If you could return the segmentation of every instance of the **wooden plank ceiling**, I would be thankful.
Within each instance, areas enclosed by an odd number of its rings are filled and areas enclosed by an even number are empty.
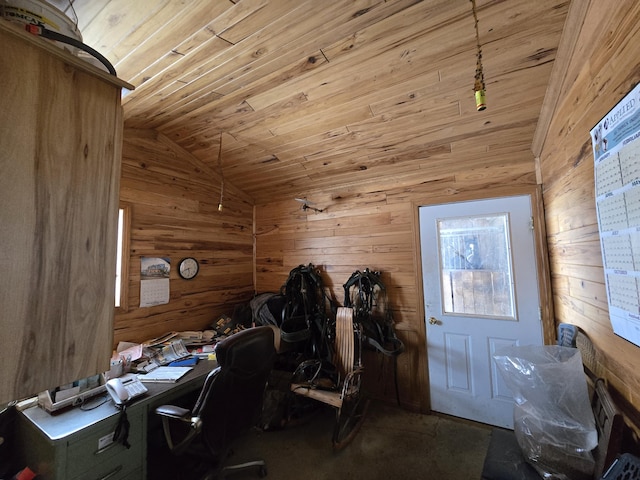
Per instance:
[[[471,0],[208,0],[74,0],[73,5],[84,40],[114,63],[118,76],[137,87],[123,99],[126,126],[157,129],[218,172],[221,164],[225,180],[246,192],[257,203],[303,195],[308,190],[370,181],[411,171],[416,160],[423,164],[433,155],[449,153],[454,142],[505,130],[518,131],[518,142],[531,143],[568,8],[568,0],[476,0],[488,104],[488,109],[477,113],[473,93],[477,49]],[[223,154],[218,159],[221,138]]]

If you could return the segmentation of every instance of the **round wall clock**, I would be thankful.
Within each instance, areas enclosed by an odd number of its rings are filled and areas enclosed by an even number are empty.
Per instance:
[[[182,259],[179,263],[178,274],[184,279],[193,279],[198,273],[199,269],[199,265],[197,259],[190,257]]]

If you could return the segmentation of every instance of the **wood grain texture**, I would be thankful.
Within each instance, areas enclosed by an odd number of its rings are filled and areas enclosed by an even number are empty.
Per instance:
[[[401,405],[416,411],[429,411],[429,402],[420,253],[418,233],[418,206],[495,195],[506,195],[525,192],[534,195],[534,207],[542,220],[538,194],[535,187],[534,162],[528,146],[507,148],[500,153],[484,143],[455,146],[459,153],[442,154],[443,171],[447,165],[448,176],[444,184],[438,184],[442,174],[438,167],[412,170],[411,178],[403,179],[403,186],[394,188],[387,179],[365,186],[341,186],[319,189],[308,188],[306,197],[324,212],[301,211],[299,202],[289,200],[256,205],[256,291],[279,291],[290,270],[300,264],[313,263],[320,271],[330,295],[341,305],[344,299],[343,285],[354,271],[368,268],[382,272],[382,280],[386,286],[397,332],[406,345],[406,352],[399,356],[397,368]],[[393,361],[368,351],[364,358],[366,387],[371,394],[388,402],[395,402],[395,390],[393,382]],[[553,308],[548,308],[542,313],[546,328],[551,324],[549,339],[553,336]],[[548,271],[543,255],[544,229],[537,241],[541,265]],[[472,156],[478,165],[470,169],[465,157],[467,149],[474,150]],[[508,159],[515,165],[521,162],[523,169],[503,168],[502,163]],[[543,305],[549,305],[549,288],[542,285]],[[486,142],[500,144],[500,134],[485,137]],[[520,179],[526,170],[528,182]]]
[[[162,134],[151,130],[125,129],[122,160],[122,176],[120,196],[131,207],[131,221],[128,282],[128,311],[116,313],[114,342],[131,341],[140,342],[167,332],[208,328],[222,314],[232,315],[235,305],[249,300],[253,295],[253,211],[251,199],[227,182],[224,187],[223,212],[218,211],[221,181],[220,173],[201,162]],[[150,307],[140,308],[140,258],[146,256],[171,258],[170,289],[170,300],[167,304]],[[178,261],[186,256],[195,257],[200,263],[200,270],[195,279],[187,281],[180,278],[177,272]]]
[[[567,0],[476,1],[489,109],[477,113],[473,93],[477,49],[470,0],[249,0],[189,1],[146,0],[143,5],[124,5],[120,0],[74,1],[84,40],[110,59],[121,77],[137,87],[123,99],[126,126],[157,130],[215,171],[221,132],[225,178],[260,204],[304,195],[310,185],[328,189],[340,184],[367,186],[385,177],[387,186],[411,185],[414,168],[431,168],[456,142],[473,141],[483,144],[485,135],[511,130],[511,141],[531,144],[569,6]]]
[[[53,55],[43,41],[24,34],[18,35],[0,28],[3,47],[0,51],[0,88],[5,93],[0,133],[2,156],[0,182],[3,207],[0,211],[0,234],[2,274],[0,281],[2,349],[7,354],[0,372],[0,402],[20,398],[107,370],[112,348],[115,262],[115,241],[120,173],[119,159],[122,123],[120,88],[65,60],[65,56]]]
[[[601,369],[611,388],[618,391],[625,403],[636,410],[640,409],[640,375],[637,368],[640,351],[637,347],[614,334],[610,324],[595,206],[594,166],[589,131],[640,79],[637,61],[640,52],[637,20],[640,16],[640,6],[631,0],[612,3],[589,2],[582,25],[577,34],[564,76],[553,88],[559,93],[547,135],[538,142],[543,147],[540,155],[549,250],[556,321],[576,324],[585,331],[596,347]]]
[[[256,291],[278,290],[292,267],[309,261],[319,265],[334,297],[341,299],[341,285],[354,269],[380,268],[389,287],[399,333],[409,348],[399,362],[402,403],[425,411],[428,400],[416,205],[516,192],[542,182],[543,196],[537,195],[536,208],[545,210],[544,238],[535,240],[540,252],[548,247],[550,270],[543,291],[554,296],[543,312],[546,342],[552,343],[556,321],[580,324],[601,351],[608,382],[632,405],[640,408],[640,378],[631,365],[638,359],[637,349],[613,334],[609,323],[593,193],[593,161],[588,131],[639,79],[638,2],[525,1],[477,1],[489,108],[476,113],[471,90],[475,63],[475,40],[468,0],[357,0],[350,2],[259,0],[177,2],[154,0],[127,9],[117,0],[75,0],[85,41],[109,57],[123,77],[138,88],[123,101],[129,129],[126,135],[121,198],[132,204],[133,232],[131,252],[129,312],[116,316],[116,339],[142,339],[182,325],[206,325],[210,319]],[[172,300],[168,306],[139,310],[139,255],[179,256],[190,252],[208,263],[191,291],[172,277]],[[217,151],[222,137],[223,168],[230,190],[230,209],[217,216]],[[367,372],[377,395],[393,400],[387,365]],[[326,212],[301,212],[293,197],[308,197]],[[30,130],[38,127],[16,113],[10,115]],[[33,213],[14,211],[13,220],[29,217]],[[22,195],[18,182],[7,186]],[[37,144],[23,143],[35,152]]]

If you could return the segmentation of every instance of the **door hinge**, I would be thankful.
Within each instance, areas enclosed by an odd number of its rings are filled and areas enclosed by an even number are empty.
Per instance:
[[[533,231],[534,229],[534,221],[533,217],[530,217],[529,226],[530,230]]]

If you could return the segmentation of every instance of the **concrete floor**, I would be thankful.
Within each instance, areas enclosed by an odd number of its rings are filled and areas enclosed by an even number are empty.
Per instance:
[[[480,479],[484,457],[487,450],[490,436],[490,427],[458,419],[436,415],[419,415],[391,406],[376,403],[372,403],[365,421],[353,442],[339,452],[333,452],[331,438],[335,417],[334,411],[329,407],[324,407],[306,423],[274,431],[253,431],[237,447],[230,463],[236,463],[259,457],[266,459],[269,478],[273,480],[331,480],[349,479],[386,480],[401,479],[476,480]],[[231,478],[239,480],[259,478],[254,471],[235,474]]]

